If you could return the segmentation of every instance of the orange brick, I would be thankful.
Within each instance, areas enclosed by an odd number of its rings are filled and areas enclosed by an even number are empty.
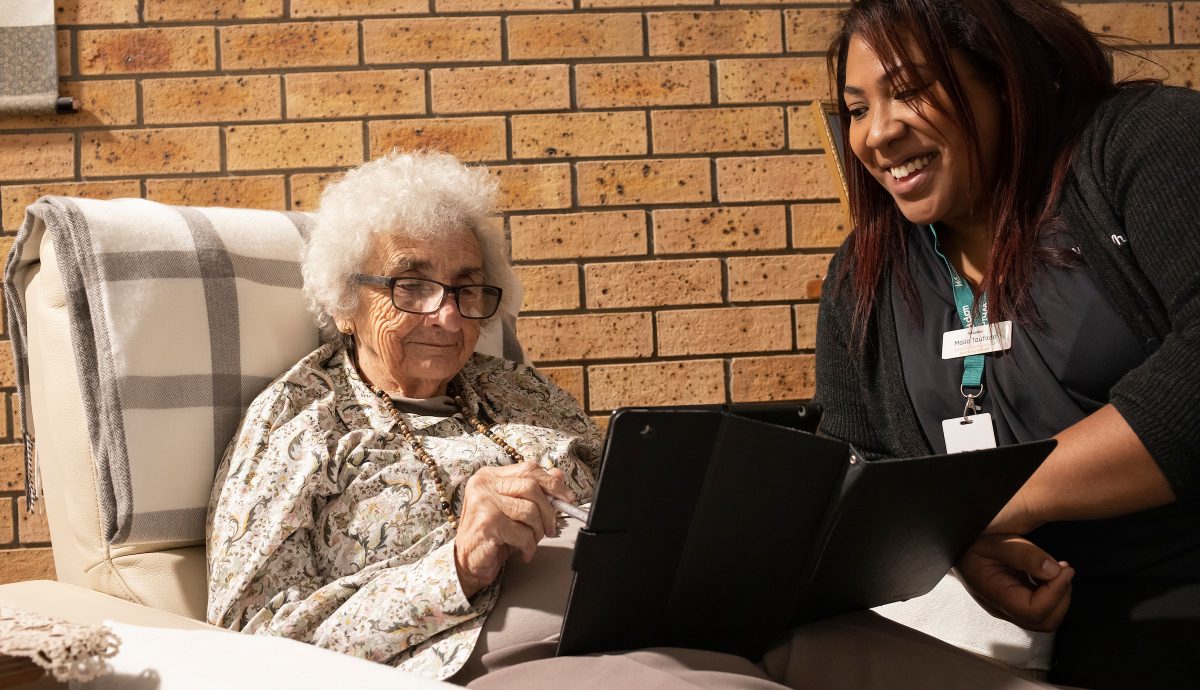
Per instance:
[[[289,74],[284,77],[288,118],[341,118],[355,116],[398,114],[419,114],[425,112],[424,70],[412,69],[408,70],[382,70]]]
[[[816,52],[825,54],[840,28],[838,17],[842,10],[838,9],[813,9],[793,9],[785,10],[784,15],[786,38],[786,47],[788,52]]]
[[[286,67],[331,66],[354,65],[358,63],[358,22],[348,21],[330,22],[305,22],[270,24],[249,24],[220,27],[222,69],[254,69]]]
[[[425,148],[449,152],[462,160],[479,161],[503,160],[507,157],[506,146],[506,125],[504,116],[489,117],[445,118],[413,119],[369,122],[371,157],[376,157],[394,148],[405,150]]]
[[[1200,43],[1200,2],[1175,2],[1173,6],[1174,28],[1174,43],[1179,44],[1187,44]]]
[[[584,399],[584,381],[583,366],[569,366],[567,367],[549,367],[539,368],[540,372],[546,376],[560,388],[573,396],[582,406]]]
[[[82,135],[81,150],[82,175],[145,175],[175,173],[215,172],[220,169],[220,146],[218,129],[214,127],[121,130],[86,132]]]
[[[13,414],[6,414],[0,413],[0,434],[3,434],[3,438],[11,438],[15,439],[19,438],[19,434],[13,434],[13,426],[11,417],[17,414],[14,410]],[[0,320],[3,320],[5,313],[2,303],[0,303]],[[11,242],[5,247],[6,257],[8,251],[11,250]],[[0,404],[3,403],[4,398],[9,396],[0,396]],[[7,261],[1,262],[4,263],[6,268]]]
[[[522,312],[531,312],[576,309],[580,304],[578,266],[574,264],[558,264],[554,265],[520,266],[514,268],[524,289]]]
[[[717,60],[718,99],[723,103],[750,102],[791,102],[830,97],[825,60],[817,57],[788,57],[790,58],[733,59]]]
[[[638,7],[653,7],[710,5],[716,4],[714,0],[581,0],[581,8]]]
[[[806,354],[771,357],[756,357],[734,358],[731,363],[731,395],[733,402],[750,402],[811,399],[815,392],[815,356]]]
[[[1191,49],[1187,50],[1166,50],[1153,52],[1151,57],[1165,67],[1168,75],[1165,81],[1166,84],[1194,89],[1200,88],[1200,49]]]
[[[640,112],[622,111],[554,114],[512,115],[513,141],[513,154],[515,158],[542,158],[592,156],[638,155],[647,153],[646,116]]]
[[[787,305],[756,307],[731,307],[660,312],[657,316],[658,354],[662,356],[715,354],[791,350],[793,338],[792,333],[791,310]]]
[[[0,584],[5,584],[30,580],[52,580],[56,579],[52,550],[47,548],[25,548],[0,551]]]
[[[514,111],[553,109],[566,109],[570,106],[568,73],[566,65],[526,65],[512,66],[449,68],[431,70],[432,100],[434,113]]]
[[[164,203],[183,206],[216,206],[285,210],[285,196],[284,179],[282,175],[266,176],[150,179],[146,181],[146,198]]]
[[[437,12],[445,13],[504,11],[545,10],[569,10],[573,7],[572,0],[437,0]]]
[[[837,199],[835,183],[829,173],[827,163],[822,155],[785,155],[764,157],[722,158],[717,160],[717,184],[720,201],[727,202],[761,201],[780,199]]]
[[[89,30],[77,32],[78,54],[80,72],[87,75],[102,74],[191,71],[212,71],[216,65],[213,31],[212,27],[172,27],[168,28],[152,28]]]
[[[24,134],[0,135],[0,170],[4,171],[4,178],[9,181],[27,179],[69,178],[74,176],[74,135],[69,133],[53,133],[49,134]]]
[[[588,369],[591,409],[596,410],[610,410],[625,406],[651,406],[724,403],[726,398],[724,363],[720,360],[681,361],[592,366]]]
[[[507,18],[509,54],[512,59],[619,57],[643,55],[641,14],[627,13],[581,14],[574,13],[551,15],[518,15]]]
[[[551,165],[521,165],[497,166],[489,169],[500,181],[500,198],[498,202],[499,209],[506,211],[520,210],[568,208],[571,204],[571,182],[570,166],[566,164],[553,164]]]
[[[15,237],[10,235],[0,236],[0,271],[6,270],[10,252],[15,242]],[[10,438],[8,431],[8,415],[4,408],[0,405],[0,438]],[[3,305],[0,305],[0,317],[4,317],[4,310]],[[7,398],[7,394],[0,397],[0,404]]]
[[[1161,79],[1168,85],[1181,86],[1189,88],[1200,88],[1200,49],[1174,49],[1167,50],[1141,51],[1135,54],[1118,53],[1114,55],[1114,71],[1118,79],[1146,78]]]
[[[719,252],[741,252],[786,248],[787,238],[785,210],[783,206],[754,206],[656,210],[652,212],[655,254],[677,254]]]
[[[789,148],[799,150],[825,150],[825,141],[820,120],[814,113],[810,104],[803,106],[789,106],[787,109]]]
[[[722,301],[722,267],[720,259],[698,259],[694,260],[667,260],[590,264],[585,267],[586,293],[586,305],[588,309],[680,305],[714,304]]]
[[[793,307],[796,326],[796,349],[815,349],[816,343],[817,317],[820,306],[816,303],[797,304]]]
[[[792,245],[799,248],[831,248],[840,246],[850,231],[846,209],[840,204],[820,203],[818,204],[796,204],[791,207],[792,235]]]
[[[745,5],[750,4],[759,5],[782,4],[794,5],[817,4],[845,4],[850,0],[830,0],[830,2],[825,2],[822,0],[721,0],[721,5]]]
[[[645,255],[647,246],[644,212],[635,210],[545,215],[510,216],[513,260],[569,259],[596,256],[620,256]]]
[[[707,12],[656,12],[648,14],[649,30],[649,47],[651,55],[697,55],[778,53],[782,51],[780,24],[780,12],[776,10],[724,10]]]
[[[74,53],[73,47],[72,32],[68,30],[60,30],[56,32],[56,58],[57,72],[58,76],[68,76],[73,73],[72,64]]]
[[[134,125],[137,121],[137,102],[135,80],[114,80],[107,79],[75,82],[59,82],[59,94],[76,98],[80,104],[80,111],[72,114],[50,114],[23,116],[8,116],[0,120],[0,128],[7,129],[73,128],[80,127]]]
[[[658,106],[704,104],[711,102],[709,65],[707,61],[675,61],[608,64],[585,64],[576,66],[577,97],[579,108],[598,108],[628,106]]]
[[[145,0],[144,14],[146,22],[173,21],[207,21],[212,20],[273,18],[283,16],[283,0]],[[301,0],[293,0],[293,13],[296,4]]]
[[[233,126],[226,129],[227,162],[230,170],[248,170],[317,167],[345,167],[363,162],[362,124],[358,122],[326,122],[320,123]]]
[[[440,17],[411,19],[373,19],[363,21],[363,38],[365,59],[368,64],[499,61],[501,57],[501,30],[499,17]]]
[[[0,386],[7,387],[16,387],[14,358],[11,347],[2,347],[0,350]],[[7,253],[3,261],[7,262]],[[3,490],[3,485],[0,483],[0,490]]]
[[[581,162],[577,165],[580,204],[585,206],[657,203],[711,202],[710,168],[708,159],[646,159],[634,161]]]
[[[0,490],[9,491],[22,491],[25,486],[25,470],[23,445],[18,443],[0,445]],[[3,357],[3,362],[6,366],[6,371],[1,374],[8,382],[4,385],[13,385],[12,361],[11,352],[7,357]],[[4,348],[5,351],[11,348]]]
[[[655,153],[705,153],[709,152],[778,150],[784,146],[784,127],[781,109],[773,107],[725,108],[652,111],[652,125]]]
[[[39,543],[50,543],[50,533],[47,520],[44,501],[36,504],[35,510],[31,513],[26,508],[26,500],[23,496],[17,499],[17,513],[19,529],[19,542],[24,545]]]
[[[290,176],[289,185],[292,210],[301,211],[313,211],[317,209],[322,191],[331,181],[341,177],[342,173],[338,172],[330,172],[326,173],[313,173],[297,174]]]
[[[291,16],[298,17],[359,16],[366,15],[405,14],[428,13],[429,5],[427,0],[292,0],[290,7]]]
[[[55,22],[58,26],[120,24],[138,24],[138,0],[107,0],[103,2],[94,2],[87,0],[55,0]]]
[[[279,119],[282,111],[279,78],[273,75],[244,75],[236,76],[202,77],[167,79],[149,79],[143,81],[143,109],[146,123],[167,124],[197,122],[226,122],[252,120]]]
[[[8,545],[16,543],[17,539],[17,532],[14,524],[13,515],[15,508],[15,499],[7,498],[0,498],[0,545]]]
[[[1145,44],[1166,44],[1170,42],[1170,27],[1169,4],[1164,2],[1144,3],[1126,3],[1063,3],[1065,8],[1079,15],[1089,29],[1095,32],[1132,40]]]
[[[653,352],[653,339],[650,313],[645,312],[524,317],[518,319],[518,336],[531,360],[537,362],[647,357]]]
[[[781,256],[730,257],[727,261],[729,270],[730,302],[741,302],[804,299],[808,297],[808,282],[822,279],[827,271],[830,254],[793,254]]]
[[[41,197],[47,195],[69,196],[98,199],[104,199],[140,196],[140,184],[135,180],[119,180],[117,181],[82,182],[72,182],[26,185],[7,185],[0,189],[0,201],[3,205],[3,228],[9,230],[16,230],[23,221],[25,208]]]

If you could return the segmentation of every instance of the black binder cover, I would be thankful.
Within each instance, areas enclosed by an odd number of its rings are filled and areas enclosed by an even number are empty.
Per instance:
[[[806,621],[914,597],[929,592],[1054,447],[1054,440],[946,456],[864,462],[848,444],[814,436],[781,423],[778,415],[705,408],[625,409],[615,412],[610,422],[601,475],[588,523],[579,533],[573,563],[574,577],[557,651],[562,655],[664,646],[710,649],[757,658],[790,629]]]

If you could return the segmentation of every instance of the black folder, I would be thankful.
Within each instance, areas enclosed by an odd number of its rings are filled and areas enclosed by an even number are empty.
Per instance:
[[[1055,446],[1053,440],[943,456],[866,461],[848,444],[809,434],[776,412],[719,408],[623,408],[611,417],[600,478],[587,525],[578,533],[573,562],[573,580],[558,646],[559,656],[662,646],[708,649],[757,658],[795,626],[824,617],[910,598],[929,592]]]

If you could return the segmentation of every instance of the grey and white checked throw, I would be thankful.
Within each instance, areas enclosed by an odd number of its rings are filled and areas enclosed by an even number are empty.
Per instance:
[[[25,289],[39,264],[41,242],[52,241],[64,285],[72,343],[97,475],[98,501],[108,543],[202,542],[205,514],[215,468],[246,407],[267,384],[318,345],[318,332],[305,306],[298,260],[312,220],[307,214],[243,209],[174,207],[137,198],[103,201],[45,196],[29,208],[11,252],[4,282],[26,448],[27,486],[35,486],[28,359]],[[484,329],[478,351],[525,360],[513,334],[515,315],[507,314]]]

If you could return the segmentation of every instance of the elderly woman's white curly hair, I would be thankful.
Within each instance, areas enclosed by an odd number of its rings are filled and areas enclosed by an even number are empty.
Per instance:
[[[493,209],[499,183],[482,167],[467,167],[449,154],[431,151],[393,152],[349,171],[323,190],[316,216],[316,223],[305,249],[301,267],[309,309],[315,317],[324,342],[340,342],[346,337],[338,331],[333,319],[353,314],[358,302],[358,287],[352,276],[361,271],[377,235],[393,233],[433,243],[466,227],[474,233],[482,252],[486,282],[504,289],[502,308],[518,293],[503,234],[485,230],[485,224]]]

